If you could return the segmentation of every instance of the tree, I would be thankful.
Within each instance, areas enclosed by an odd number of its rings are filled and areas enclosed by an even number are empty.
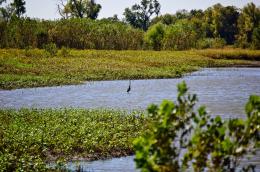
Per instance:
[[[239,16],[238,10],[235,7],[231,6],[224,7],[220,4],[217,4],[212,7],[208,8],[205,12],[204,21],[208,26],[207,35],[209,37],[219,38],[218,37],[225,39],[225,41],[229,44],[230,44],[234,43],[235,39],[235,35],[237,34],[237,20]]]
[[[200,18],[200,19],[204,16],[204,12],[201,10],[192,9],[190,12],[190,16],[193,17]]]
[[[150,24],[150,20],[151,18],[154,14],[157,16],[159,15],[161,6],[157,0],[142,0],[141,3],[142,4],[136,4],[131,7],[131,10],[130,8],[126,8],[124,14],[126,22],[137,28],[140,28],[146,31],[148,28]]]
[[[96,3],[95,0],[69,0],[66,2],[65,2],[62,0],[61,0],[59,5],[58,6],[58,10],[61,16],[65,18],[86,18],[95,19],[98,17],[98,13],[99,13],[102,7],[101,5]]]
[[[11,2],[11,7],[12,7],[14,11],[13,10],[14,15],[16,15],[19,19],[26,11],[25,4],[26,4],[24,0],[14,0],[12,4]]]
[[[258,27],[254,29],[252,37],[252,48],[255,49],[260,49],[260,24]]]
[[[167,14],[163,14],[165,15],[161,15],[156,17],[151,20],[151,25],[158,24],[156,23],[161,23],[166,25],[170,25],[175,23],[177,19],[175,15]]]
[[[12,16],[15,16],[19,18],[26,12],[25,4],[26,4],[24,0],[14,0],[13,2],[9,4],[5,7],[1,7],[0,10],[0,18],[4,19],[6,21],[10,20]],[[0,0],[0,5],[4,2],[6,2],[6,0]]]
[[[102,19],[105,20],[115,22],[120,22],[120,21],[117,14],[115,14],[111,17],[106,18]]]
[[[255,6],[255,4],[254,3],[250,3],[242,9],[242,10],[238,20],[238,28],[239,32],[237,36],[239,46],[244,48],[249,47],[252,42],[254,29],[260,26],[260,8]]]
[[[237,22],[239,15],[239,13],[236,7],[232,6],[228,6],[224,8],[222,13],[223,17],[222,26],[219,31],[220,33],[220,37],[224,39],[229,44],[233,44],[235,41],[235,36],[238,32],[237,26]]]
[[[175,15],[178,20],[184,19],[188,19],[190,16],[190,14],[187,10],[183,9],[182,10],[178,10]]]
[[[162,46],[162,41],[164,37],[165,31],[165,27],[162,23],[158,23],[154,25],[149,28],[145,35],[145,40],[148,45],[153,46],[151,47],[155,50],[161,50]]]

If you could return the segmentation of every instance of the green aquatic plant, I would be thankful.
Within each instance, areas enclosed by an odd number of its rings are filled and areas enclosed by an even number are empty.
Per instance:
[[[48,109],[42,110],[36,109],[6,110],[2,109],[0,112],[0,171],[41,171],[48,170],[48,166],[49,162],[55,162],[59,165],[57,168],[63,168],[62,164],[68,160],[82,158],[88,160],[92,160],[113,157],[123,156],[133,154],[133,147],[132,143],[134,139],[141,135],[142,132],[147,129],[148,118],[146,118],[138,112],[130,112],[111,110],[94,110],[72,109],[56,109],[58,110]]]
[[[260,135],[259,131],[260,123],[260,96],[251,96],[246,106],[246,111],[247,117],[245,120],[241,119],[232,119],[224,121],[218,116],[214,118],[208,115],[205,107],[200,107],[197,113],[194,109],[197,99],[196,95],[192,95],[188,94],[188,88],[184,82],[178,85],[178,95],[177,102],[165,101],[159,106],[153,105],[148,108],[148,112],[154,119],[151,125],[151,129],[141,137],[134,141],[134,146],[136,154],[135,162],[138,168],[145,172],[163,172],[184,171],[188,169],[199,172],[207,170],[220,172],[229,171],[235,171],[239,164],[241,158],[249,153],[253,153],[259,147]],[[254,165],[249,165],[243,168],[244,171],[254,169]]]

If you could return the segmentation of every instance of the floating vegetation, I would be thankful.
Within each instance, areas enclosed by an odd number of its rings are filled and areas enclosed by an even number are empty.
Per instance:
[[[108,110],[59,109],[55,110],[48,109],[44,110],[34,109],[23,109],[19,110],[0,110],[0,169],[4,171],[14,171],[18,169],[27,171],[34,170],[41,170],[46,169],[48,162],[54,161],[61,164],[67,160],[74,160],[80,158],[91,160],[129,155],[133,154],[133,147],[132,143],[134,139],[140,136],[147,128],[148,118],[146,118],[138,112],[131,112]]]

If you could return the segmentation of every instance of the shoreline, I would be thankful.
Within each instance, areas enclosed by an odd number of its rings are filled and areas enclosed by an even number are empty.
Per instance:
[[[230,49],[221,49],[217,50],[213,49],[201,50],[173,51],[121,51],[99,50],[71,50],[69,57],[60,56],[48,57],[44,50],[34,49],[30,50],[30,56],[27,55],[24,50],[14,49],[0,49],[0,88],[3,90],[10,90],[22,88],[31,88],[68,85],[78,85],[90,81],[127,80],[132,79],[136,80],[145,79],[168,79],[179,78],[188,73],[196,71],[202,68],[223,67],[260,67],[260,51],[254,50]]]
[[[195,72],[197,72],[206,68],[210,69],[213,68],[260,68],[260,62],[256,61],[256,63],[254,64],[244,64],[240,65],[224,66],[203,67],[193,71],[185,73],[180,76],[172,77],[166,78],[168,77],[152,78],[136,78],[127,79],[129,78],[123,79],[119,79],[109,80],[111,79],[105,80],[92,80],[82,81],[79,83],[64,84],[60,85],[48,85],[44,86],[28,87],[17,88],[9,89],[4,89],[0,87],[0,91],[9,91],[23,89],[43,88],[54,87],[72,86],[85,85],[83,84],[94,82],[111,81],[120,81],[137,80],[148,80],[165,79],[175,79],[182,78],[191,74]]]

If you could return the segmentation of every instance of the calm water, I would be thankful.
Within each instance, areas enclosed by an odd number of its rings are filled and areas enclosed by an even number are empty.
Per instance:
[[[129,81],[106,81],[86,83],[82,85],[73,86],[53,87],[22,89],[7,91],[0,91],[0,107],[11,108],[20,108],[24,107],[45,108],[77,107],[88,108],[106,107],[111,108],[136,109],[144,109],[151,103],[159,103],[164,99],[176,100],[176,84],[184,80],[186,81],[192,92],[198,95],[200,104],[207,105],[209,111],[216,115],[225,115],[227,118],[231,116],[241,117],[244,113],[244,105],[247,101],[249,96],[252,94],[260,95],[260,68],[214,68],[212,69],[205,69],[201,71],[193,73],[181,79],[144,80],[140,80],[132,81],[132,90],[130,94],[125,93],[128,87]]]
[[[176,84],[184,80],[186,81],[192,92],[197,94],[199,98],[199,104],[207,106],[209,111],[214,115],[220,115],[225,118],[238,117],[243,117],[244,111],[244,106],[251,94],[260,95],[260,68],[213,68],[209,69],[204,69],[186,76],[181,79],[144,80],[132,81],[132,90],[130,94],[125,93],[128,87],[129,81],[114,81],[88,82],[82,85],[57,87],[52,87],[25,89],[20,89],[8,91],[0,90],[0,107],[5,108],[23,108],[21,107],[48,108],[74,107],[89,108],[95,108],[100,107],[130,109],[145,109],[151,103],[159,103],[164,99],[176,100]],[[81,162],[85,170],[98,172],[103,171],[134,171],[134,166],[133,157],[122,158],[103,161],[85,162]],[[260,165],[260,153],[249,162]],[[70,169],[74,169],[75,163],[69,164]],[[258,168],[260,172],[260,167]]]

